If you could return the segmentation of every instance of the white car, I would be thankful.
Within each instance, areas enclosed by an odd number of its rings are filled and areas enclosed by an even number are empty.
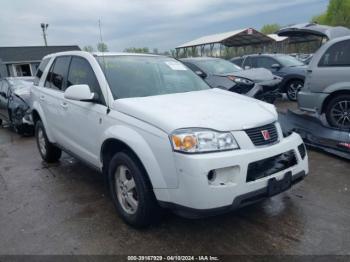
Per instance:
[[[36,125],[36,137],[39,151],[43,159],[48,162],[58,161],[62,150],[84,161],[104,174],[110,188],[111,196],[119,214],[127,223],[137,227],[146,226],[158,220],[162,208],[169,208],[183,216],[196,217],[225,212],[285,191],[308,174],[308,159],[302,139],[295,132],[287,137],[283,136],[274,106],[245,96],[218,89],[211,89],[203,80],[181,63],[169,57],[123,53],[100,53],[92,55],[86,52],[74,51],[54,54],[45,57],[40,65],[32,92],[33,98],[33,119]]]

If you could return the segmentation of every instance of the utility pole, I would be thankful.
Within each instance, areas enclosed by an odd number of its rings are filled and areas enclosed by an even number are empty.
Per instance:
[[[49,25],[50,24],[42,23],[41,22],[41,26],[43,33],[43,35],[45,46],[47,46],[47,39],[46,32]]]

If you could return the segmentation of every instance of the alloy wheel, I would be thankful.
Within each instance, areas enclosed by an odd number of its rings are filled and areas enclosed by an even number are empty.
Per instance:
[[[125,212],[129,214],[135,214],[137,211],[139,202],[138,201],[138,196],[134,179],[129,169],[125,165],[121,165],[117,167],[115,174],[115,182],[116,190],[118,201]]]
[[[331,109],[331,110],[330,114],[334,121],[339,127],[344,128],[349,128],[350,126],[350,101],[346,100],[344,100],[337,102]]]
[[[290,84],[287,90],[288,97],[292,100],[296,101],[297,99],[297,95],[299,91],[300,91],[303,86],[300,82],[294,82]]]
[[[40,128],[38,131],[38,141],[40,152],[43,154],[41,155],[46,155],[47,150],[46,147],[46,142],[43,130]]]

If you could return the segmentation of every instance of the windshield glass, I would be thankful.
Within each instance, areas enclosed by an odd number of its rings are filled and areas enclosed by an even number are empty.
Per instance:
[[[300,66],[306,65],[304,63],[297,59],[291,56],[287,55],[281,55],[283,56],[278,56],[278,59],[280,63],[283,63],[281,64],[287,67]]]
[[[166,94],[178,93],[203,90],[210,88],[204,81],[184,65],[176,60],[168,57],[146,56],[114,56],[96,57],[105,75],[111,89],[114,99],[120,98],[141,97],[152,96]]]
[[[207,73],[214,74],[228,74],[234,72],[240,71],[243,69],[242,68],[230,62],[223,59],[210,59],[206,60],[199,60],[194,63],[201,68],[201,69]]]

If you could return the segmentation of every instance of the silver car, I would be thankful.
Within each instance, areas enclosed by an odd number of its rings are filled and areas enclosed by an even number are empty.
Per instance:
[[[298,100],[299,108],[303,110],[315,112],[320,115],[324,113],[330,126],[343,129],[350,129],[350,36],[338,37],[331,40],[326,43],[316,52],[311,61],[307,72],[304,86],[298,95]]]

